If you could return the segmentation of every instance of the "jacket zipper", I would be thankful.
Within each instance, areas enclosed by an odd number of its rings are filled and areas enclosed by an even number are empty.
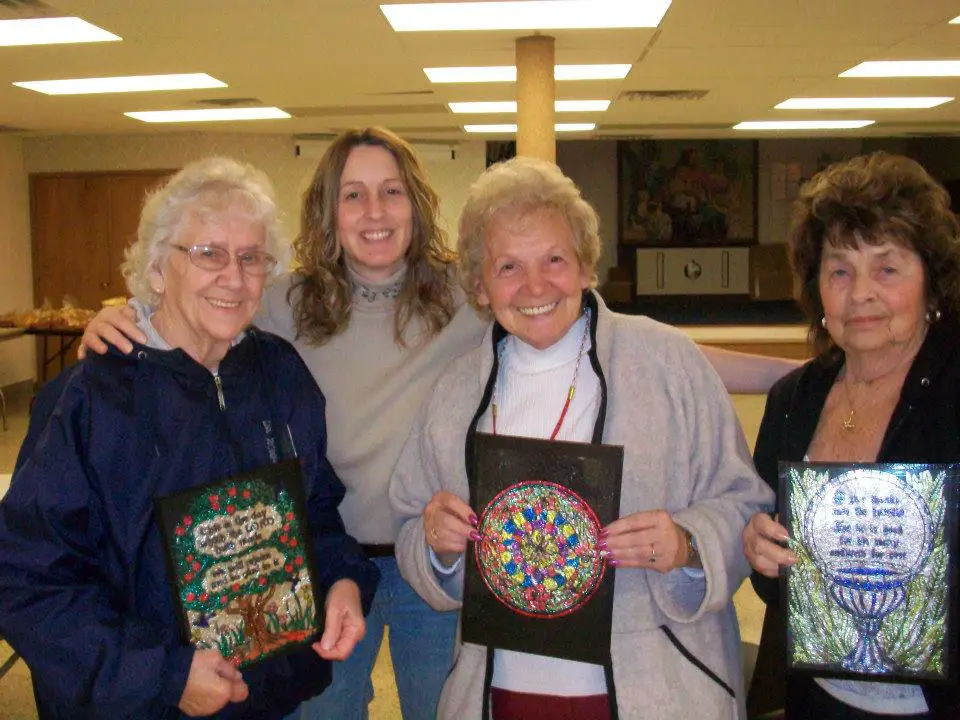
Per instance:
[[[221,411],[225,411],[226,407],[224,395],[223,396],[222,382],[218,374],[213,374],[213,379],[216,387],[219,406]]]

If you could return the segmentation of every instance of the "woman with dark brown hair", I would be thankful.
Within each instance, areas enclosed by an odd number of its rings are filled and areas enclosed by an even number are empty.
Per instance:
[[[913,159],[879,152],[832,165],[802,187],[789,249],[800,303],[807,314],[818,357],[781,380],[771,389],[753,457],[759,473],[775,491],[778,484],[778,461],[881,462],[957,462],[960,458],[960,322],[960,230],[944,189]],[[956,718],[960,712],[960,697],[956,683],[942,687],[790,676],[785,683],[786,718],[858,719],[889,717]],[[753,586],[768,606],[760,652],[761,658],[780,640],[779,567],[798,562],[795,554],[781,545],[790,539],[786,528],[764,513],[753,516],[743,533],[744,550],[754,569]],[[783,685],[762,687],[755,679],[751,697],[784,693]],[[774,673],[760,661],[757,673],[783,681],[783,670]],[[769,653],[782,665],[784,652]]]

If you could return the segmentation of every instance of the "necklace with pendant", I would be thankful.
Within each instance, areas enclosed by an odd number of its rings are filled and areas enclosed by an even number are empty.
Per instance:
[[[856,430],[856,425],[855,421],[856,411],[852,399],[850,388],[845,375],[843,383],[846,397],[850,412],[842,422],[842,429],[847,432],[852,432]]]
[[[852,398],[852,394],[849,385],[847,372],[844,368],[844,375],[842,381],[844,387],[846,399],[850,410],[849,414],[842,421],[842,429],[847,432],[853,432],[857,429],[855,420],[856,412]]]
[[[580,366],[586,341],[590,327],[590,313],[589,308],[585,313],[586,322],[580,343],[573,376],[566,395],[566,399],[555,427],[549,439],[555,440],[561,428],[574,396]],[[497,435],[497,418],[498,414],[497,393],[497,383],[494,387],[492,395],[491,408],[492,434]],[[500,368],[503,368],[502,348],[506,345],[505,341],[501,346],[500,355]]]

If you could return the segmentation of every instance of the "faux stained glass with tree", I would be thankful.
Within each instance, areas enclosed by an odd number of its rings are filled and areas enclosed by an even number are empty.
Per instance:
[[[217,649],[224,657],[242,667],[311,641],[319,632],[311,569],[313,565],[303,496],[300,466],[295,459],[162,498],[157,501],[158,515],[166,544],[169,574],[179,615],[183,642],[199,648]]]

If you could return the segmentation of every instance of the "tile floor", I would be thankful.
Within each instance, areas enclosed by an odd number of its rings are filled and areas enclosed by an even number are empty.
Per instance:
[[[36,720],[37,716],[30,686],[29,671],[20,660],[0,682],[0,720]],[[0,432],[0,475],[12,473],[18,450],[26,431],[28,419],[28,397],[23,393],[8,395],[8,429]],[[389,653],[385,642],[372,677],[376,696],[370,708],[371,720],[400,720],[401,716],[393,679]],[[763,615],[763,606],[746,582],[734,598],[744,641],[758,643]],[[762,415],[765,398],[760,396],[734,396],[733,401],[746,434],[752,446]],[[0,667],[10,657],[12,650],[6,643],[0,641]],[[0,476],[0,496],[7,489]]]

